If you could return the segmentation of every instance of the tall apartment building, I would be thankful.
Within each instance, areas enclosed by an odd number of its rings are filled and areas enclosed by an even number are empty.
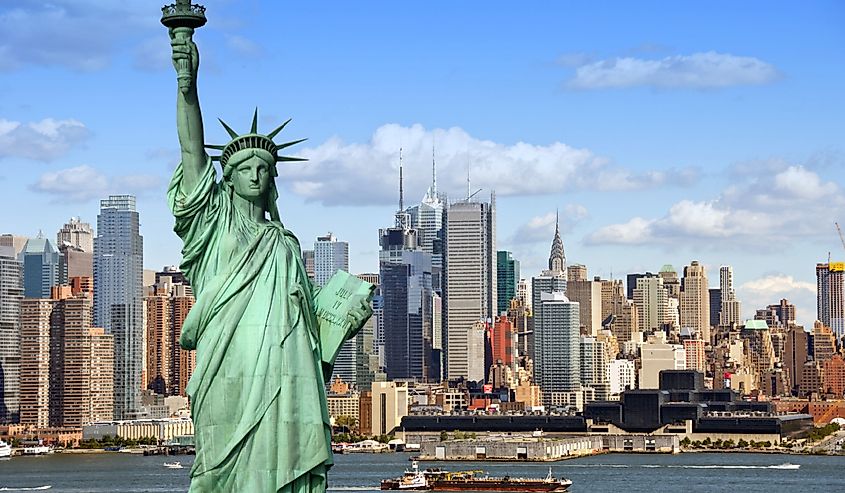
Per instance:
[[[141,408],[140,393],[142,389],[144,324],[143,299],[143,239],[140,233],[135,197],[130,195],[112,195],[107,199],[101,200],[97,226],[97,235],[94,239],[94,326],[104,328],[106,334],[114,335],[114,419],[125,419],[134,415]]]
[[[580,309],[580,323],[582,335],[591,336],[596,336],[602,328],[602,282],[597,280],[572,280],[569,276],[567,280],[566,294],[570,301],[579,303]]]
[[[740,301],[736,299],[736,294],[733,285],[733,276],[732,267],[728,265],[720,266],[720,318],[718,322],[721,327],[729,327],[733,325],[739,325],[741,322],[741,305]],[[715,320],[711,320],[711,324],[717,323]]]
[[[541,292],[540,297],[535,306],[535,314],[541,314],[540,320],[535,320],[534,330],[535,342],[534,377],[542,390],[544,403],[550,405],[566,400],[561,395],[581,390],[580,332],[580,316],[578,303],[569,301],[561,290],[556,292]]]
[[[845,336],[845,263],[841,262],[831,262],[816,264],[817,286],[817,319],[824,325],[831,328],[838,340]]]
[[[633,291],[633,298],[634,304],[637,310],[638,330],[641,332],[646,333],[661,329],[670,319],[669,295],[663,284],[663,278],[657,276],[651,275],[649,276],[643,276],[636,279],[636,286]]]
[[[348,242],[340,241],[331,233],[326,234],[328,235],[318,237],[314,245],[314,257],[315,283],[319,286],[325,285],[334,274],[339,270],[349,271],[349,247]]]
[[[542,379],[543,363],[539,363],[541,348],[544,343],[543,322],[544,312],[539,308],[543,294],[558,293],[565,294],[567,287],[566,262],[564,247],[557,223],[555,233],[552,240],[548,262],[548,269],[543,271],[540,275],[531,279],[531,296],[532,318],[534,330],[530,340],[533,350],[529,353],[534,362],[534,380],[539,383]],[[580,327],[580,312],[578,324]]]
[[[19,418],[20,361],[20,335],[21,303],[23,296],[23,264],[17,260],[13,246],[0,246],[0,372],[3,376],[4,380],[0,393],[0,423],[10,423],[17,422]]]
[[[26,243],[18,258],[23,265],[23,276],[24,298],[49,298],[51,286],[67,283],[66,265],[62,254],[51,241],[40,234],[35,238],[30,238]]]
[[[149,288],[144,300],[146,313],[146,353],[145,388],[163,396],[178,395],[186,396],[185,389],[195,367],[195,352],[182,349],[179,343],[184,322],[195,301],[190,285],[179,282],[181,272],[176,271],[165,275],[158,276],[158,282]]]
[[[684,268],[683,288],[680,297],[680,322],[681,328],[688,328],[697,332],[706,343],[710,343],[710,308],[708,284],[704,266],[697,261],[692,261],[690,265]]]
[[[785,348],[783,359],[783,368],[787,375],[788,384],[790,389],[797,389],[800,382],[800,376],[804,364],[808,359],[808,335],[803,327],[792,325],[786,332]]]
[[[509,310],[511,300],[517,296],[517,287],[520,277],[520,265],[519,261],[514,259],[511,252],[507,251],[497,251],[497,315],[501,315]]]
[[[486,373],[483,360],[469,359],[470,332],[477,321],[493,321],[497,307],[495,194],[491,194],[491,203],[475,202],[466,200],[452,204],[446,212],[445,227],[445,279],[443,299],[446,364],[446,379],[469,378],[470,374],[481,374],[483,379]]]
[[[41,428],[50,427],[50,339],[55,299],[26,298],[21,302],[20,363],[20,423]]]
[[[582,386],[594,389],[594,396],[595,400],[607,400],[610,395],[610,385],[608,377],[608,365],[610,361],[608,358],[608,352],[606,349],[606,341],[593,337],[582,336],[580,339],[580,382]]]
[[[91,327],[93,306],[91,290],[75,290],[68,286],[55,286],[48,299],[24,299],[22,310],[22,330],[21,363],[23,375],[21,386],[21,423],[40,427],[53,426],[80,427],[88,423],[113,419],[114,338],[102,329]]]
[[[748,360],[757,377],[757,388],[761,389],[764,387],[763,380],[767,374],[774,369],[776,361],[774,347],[772,341],[771,332],[766,322],[761,320],[747,320],[740,333],[741,338],[745,340],[745,346]]]
[[[513,368],[516,360],[517,353],[517,334],[514,326],[507,314],[503,314],[498,317],[492,327],[491,336],[491,345],[492,361],[494,364],[499,361],[506,366]]]
[[[830,327],[825,326],[822,322],[816,321],[812,330],[813,348],[814,361],[823,362],[832,358],[836,351],[836,336]]]

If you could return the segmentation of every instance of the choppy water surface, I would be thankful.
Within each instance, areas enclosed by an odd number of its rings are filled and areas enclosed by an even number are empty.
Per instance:
[[[710,492],[719,491],[743,493],[806,492],[841,490],[845,484],[845,457],[791,456],[760,454],[710,454],[650,455],[606,455],[552,463],[498,463],[476,462],[442,463],[435,464],[448,470],[481,469],[493,475],[528,476],[546,476],[550,465],[554,475],[566,477],[574,482],[571,492],[653,492],[657,491]],[[8,460],[0,460],[0,492],[47,491],[51,493],[88,493],[111,492],[140,493],[186,492],[189,484],[189,470],[193,457],[147,457],[125,454],[71,455],[55,454],[42,457],[18,457]],[[335,456],[336,466],[331,470],[329,491],[352,491],[377,492],[380,479],[398,475],[410,465],[407,454],[355,454]],[[177,460],[184,464],[185,469],[166,469],[163,462]]]

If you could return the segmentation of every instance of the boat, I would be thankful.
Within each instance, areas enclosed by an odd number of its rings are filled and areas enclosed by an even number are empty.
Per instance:
[[[48,446],[42,445],[35,445],[33,446],[28,446],[23,449],[23,455],[44,455],[52,453],[52,449]]]
[[[177,462],[167,462],[163,463],[164,468],[175,469],[183,469],[183,467],[180,462],[176,461]]]
[[[414,461],[411,469],[406,471],[402,477],[381,481],[380,490],[410,490],[433,491],[483,491],[506,492],[562,492],[567,490],[573,483],[567,479],[554,477],[550,467],[548,475],[544,478],[516,478],[507,476],[501,477],[492,477],[484,475],[482,471],[468,471],[452,472],[444,471],[438,468],[433,469],[419,470],[418,462]]]
[[[0,458],[6,458],[11,457],[12,448],[11,445],[1,440],[0,441]]]

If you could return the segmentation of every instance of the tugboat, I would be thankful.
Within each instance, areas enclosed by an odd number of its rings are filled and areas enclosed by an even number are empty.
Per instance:
[[[428,469],[420,471],[418,464],[415,460],[411,470],[407,470],[401,478],[382,480],[380,490],[415,490],[438,491],[482,491],[505,492],[565,492],[573,483],[567,479],[559,479],[554,477],[550,467],[548,475],[544,478],[513,478],[508,476],[500,477],[481,476],[482,471],[471,471],[449,472],[438,469]]]

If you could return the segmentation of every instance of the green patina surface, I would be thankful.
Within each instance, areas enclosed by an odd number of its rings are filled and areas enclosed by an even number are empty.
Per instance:
[[[300,141],[276,144],[272,141],[284,125],[264,136],[257,131],[257,110],[249,133],[241,136],[224,124],[233,140],[222,146],[206,146],[196,84],[200,55],[192,39],[193,27],[170,27],[174,66],[178,73],[177,128],[183,157],[171,180],[167,199],[175,218],[175,231],[184,242],[182,267],[198,299],[185,322],[180,341],[183,348],[196,350],[196,367],[187,389],[191,400],[197,455],[191,474],[191,492],[314,492],[326,490],[327,472],[332,463],[331,434],[324,384],[341,344],[356,333],[372,313],[369,305],[373,286],[341,271],[322,290],[312,285],[305,271],[297,238],[282,225],[276,205],[276,162],[299,160],[278,155],[278,151]],[[218,176],[212,160],[221,161],[222,179]],[[207,156],[205,148],[220,150],[220,156]]]

